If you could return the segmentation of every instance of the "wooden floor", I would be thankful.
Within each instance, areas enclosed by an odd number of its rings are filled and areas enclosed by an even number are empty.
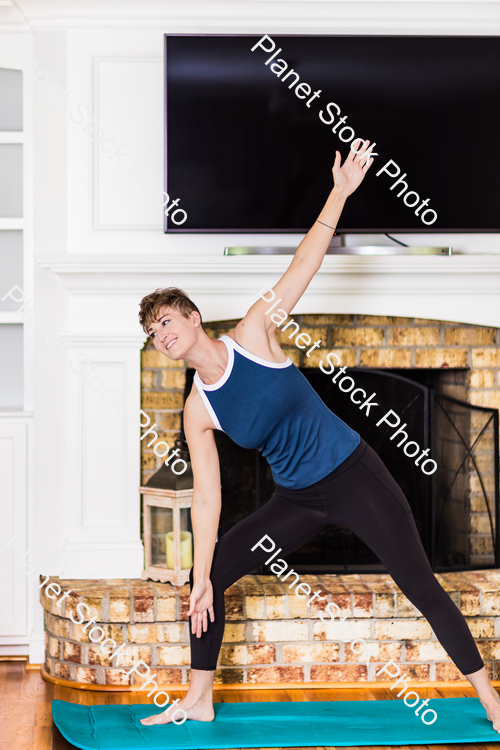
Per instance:
[[[42,680],[38,671],[26,671],[22,662],[0,662],[0,750],[70,750],[74,747],[63,738],[53,724],[51,712],[51,700],[56,699],[83,704],[106,704],[151,703],[146,694],[125,692],[117,693],[85,691],[55,686]],[[303,688],[299,690],[218,691],[215,695],[215,702],[274,701],[379,700],[395,698],[389,689],[332,689],[324,690]],[[473,745],[467,744],[402,746],[411,750],[459,750],[500,749],[500,743],[482,743]],[[444,689],[423,688],[418,691],[421,699],[450,697],[473,696],[475,691],[467,689],[448,688]],[[171,699],[181,698],[184,693],[172,693]],[[388,750],[388,746],[378,746],[371,750]]]

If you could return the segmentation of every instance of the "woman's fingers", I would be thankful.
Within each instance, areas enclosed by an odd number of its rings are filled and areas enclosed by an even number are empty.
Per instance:
[[[211,622],[215,622],[215,616],[212,604],[207,609],[196,611],[196,605],[192,605],[187,613],[191,618],[191,630],[192,634],[200,638],[203,632],[207,632],[208,628],[208,616]]]
[[[365,166],[369,159],[366,158],[366,153],[369,148],[370,141],[366,140],[363,145],[362,147],[356,155],[357,159],[356,159],[358,163],[362,163],[362,166]]]
[[[349,151],[348,157],[346,158],[346,162],[349,161],[355,161],[355,160],[358,155],[358,154],[354,149],[350,148]]]
[[[362,150],[360,150],[359,155],[361,157],[363,156],[369,147],[370,141],[368,140],[367,139],[364,143]]]
[[[197,628],[196,635],[199,639],[200,638],[202,634],[202,617],[201,613],[198,613],[197,622]]]

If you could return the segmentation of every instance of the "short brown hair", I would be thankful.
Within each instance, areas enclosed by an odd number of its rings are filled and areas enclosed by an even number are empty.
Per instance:
[[[186,319],[194,311],[198,312],[201,320],[201,314],[198,308],[183,290],[171,286],[170,288],[158,289],[143,298],[140,303],[139,320],[146,334],[152,322],[158,319],[161,309],[165,307],[168,307],[180,312]]]

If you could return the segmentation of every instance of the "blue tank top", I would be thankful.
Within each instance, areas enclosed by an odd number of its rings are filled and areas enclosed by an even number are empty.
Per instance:
[[[273,363],[253,355],[227,335],[221,337],[228,350],[228,362],[223,377],[215,384],[205,385],[196,371],[194,382],[211,417],[216,429],[224,431],[233,441],[242,447],[252,449],[258,448],[271,466],[273,477],[276,483],[288,489],[301,489],[320,481],[350,456],[360,442],[360,436],[332,412],[328,408],[303,375],[288,357],[284,363]]]

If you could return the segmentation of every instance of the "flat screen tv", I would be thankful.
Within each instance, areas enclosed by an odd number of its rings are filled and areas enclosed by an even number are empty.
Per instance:
[[[347,203],[337,232],[499,232],[500,224],[500,38],[463,36],[290,36],[272,35],[165,35],[165,190],[185,213],[167,212],[165,230],[169,232],[305,232],[311,227],[333,184],[331,171],[336,149],[345,159],[351,147],[361,149],[361,139],[375,143],[373,163],[356,196]]]

